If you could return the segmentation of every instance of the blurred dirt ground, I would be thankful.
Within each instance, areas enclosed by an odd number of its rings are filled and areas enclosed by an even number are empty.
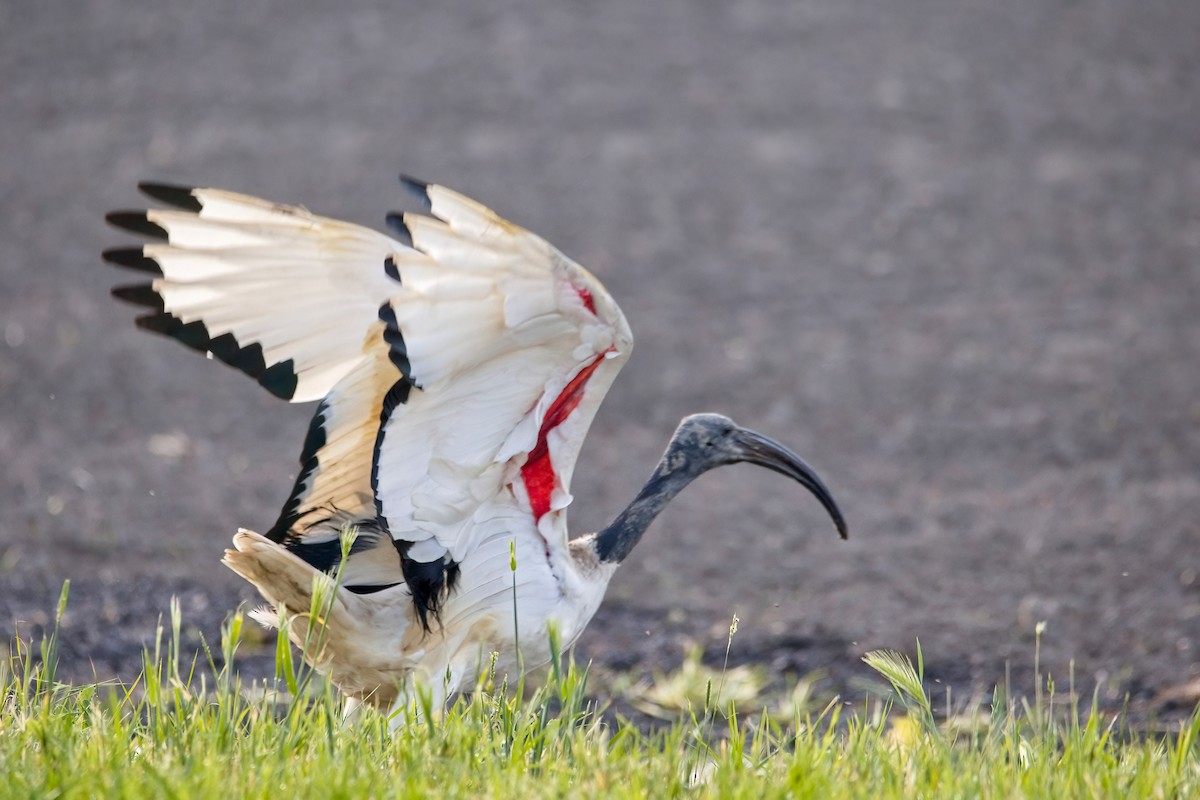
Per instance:
[[[839,543],[813,499],[776,476],[748,468],[712,472],[677,501],[635,553],[579,647],[580,657],[636,673],[677,665],[692,641],[720,660],[732,613],[741,618],[731,662],[765,662],[779,678],[824,670],[826,690],[855,694],[866,649],[923,647],[931,676],[963,698],[1012,676],[1029,690],[1035,624],[1046,621],[1041,661],[1063,686],[1072,659],[1079,689],[1159,715],[1191,707],[1200,690],[1200,4],[1162,0],[685,2],[389,4],[221,0],[169,10],[162,3],[100,0],[83,4],[0,2],[0,501],[0,635],[37,635],[50,617],[62,580],[73,581],[62,667],[73,678],[136,676],[141,646],[175,594],[188,624],[212,639],[224,615],[253,594],[217,561],[234,529],[269,527],[289,489],[310,408],[282,406],[237,373],[133,329],[134,312],[107,297],[122,276],[100,264],[99,251],[127,239],[103,226],[104,211],[143,204],[133,188],[139,178],[213,185],[291,202],[376,227],[404,198],[394,176],[401,170],[461,189],[543,235],[594,271],[623,305],[639,345],[599,417],[574,480],[576,530],[598,527],[632,496],[682,414],[715,409],[786,442],[818,467],[846,510],[853,538]]]

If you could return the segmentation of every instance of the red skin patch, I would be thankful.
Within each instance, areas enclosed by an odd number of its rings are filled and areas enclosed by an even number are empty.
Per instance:
[[[526,488],[535,521],[539,521],[550,509],[550,498],[557,481],[547,444],[547,434],[566,420],[581,402],[586,383],[604,358],[603,354],[597,356],[574,377],[555,400],[548,410],[540,428],[537,442],[521,469],[521,476]],[[587,299],[590,303],[590,294]]]
[[[590,291],[584,288],[575,287],[577,293],[581,299],[586,309],[595,316],[596,312],[593,296]]]

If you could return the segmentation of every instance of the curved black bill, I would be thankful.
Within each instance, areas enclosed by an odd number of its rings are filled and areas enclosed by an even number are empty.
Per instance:
[[[841,538],[847,538],[847,527],[843,516],[831,493],[813,469],[797,455],[775,441],[747,429],[741,429],[736,436],[742,458],[746,462],[757,464],[794,479],[806,488],[815,496],[832,518],[836,529]]]

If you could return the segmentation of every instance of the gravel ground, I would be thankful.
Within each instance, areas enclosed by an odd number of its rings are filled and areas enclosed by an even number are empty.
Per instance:
[[[815,501],[778,477],[749,467],[711,473],[673,505],[618,577],[578,651],[605,668],[640,673],[677,664],[692,641],[720,660],[731,614],[741,617],[731,661],[767,663],[778,676],[824,670],[826,690],[855,693],[864,650],[923,646],[931,676],[963,698],[1012,676],[1018,688],[1031,688],[1034,625],[1046,621],[1041,662],[1064,683],[1072,659],[1081,691],[1163,716],[1194,704],[1200,691],[1200,3],[952,0],[561,4],[524,2],[410,4],[214,0],[168,11],[161,3],[99,0],[81,4],[0,2],[0,333],[0,635],[38,634],[66,578],[73,582],[62,669],[75,678],[136,675],[141,646],[175,594],[190,625],[212,637],[225,613],[253,594],[217,561],[235,527],[267,528],[289,490],[310,408],[283,406],[237,373],[134,330],[131,312],[107,297],[120,276],[100,264],[99,251],[124,240],[102,224],[105,210],[141,205],[133,184],[147,178],[242,190],[379,227],[385,211],[404,202],[394,176],[401,170],[458,188],[542,234],[595,272],[624,306],[639,346],[598,418],[575,478],[574,527],[593,530],[631,498],[682,414],[718,410],[790,444],[820,469],[848,514],[852,540],[839,543]]]

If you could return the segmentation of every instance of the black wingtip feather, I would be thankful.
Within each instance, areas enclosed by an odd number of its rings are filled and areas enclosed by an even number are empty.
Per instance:
[[[168,184],[149,182],[141,182],[137,185],[140,191],[151,198],[187,211],[198,213],[202,208],[202,203],[195,197],[193,188]]]
[[[148,219],[146,212],[140,211],[117,211],[106,214],[105,219],[108,224],[114,227],[147,237],[162,240],[168,240],[168,233],[166,229]]]
[[[195,320],[186,323],[164,310],[162,298],[147,284],[134,286],[119,287],[113,290],[114,297],[153,308],[159,312],[138,317],[135,322],[139,328],[173,338],[195,351],[207,353],[252,377],[270,393],[284,400],[292,400],[299,385],[293,358],[267,366],[261,344],[255,341],[243,346],[230,332],[212,338],[203,321]]]
[[[294,360],[290,358],[267,367],[257,378],[259,384],[272,394],[284,400],[290,400],[295,394],[298,384],[298,376],[295,370]]]
[[[215,357],[227,364],[253,377],[260,376],[266,368],[263,350],[260,343],[255,342],[242,346],[231,333],[226,333],[211,339],[208,350]]]
[[[161,267],[155,260],[145,255],[142,248],[114,248],[106,250],[102,253],[102,258],[110,264],[142,272],[160,276],[163,274]]]
[[[403,213],[392,211],[387,214],[385,218],[386,226],[398,239],[403,244],[407,247],[413,247],[411,233],[403,219]]]
[[[393,256],[389,256],[385,259],[384,266],[385,274],[390,278],[398,283],[402,284],[402,279],[397,265]]]
[[[405,189],[422,202],[426,209],[430,210],[432,206],[432,202],[428,194],[429,183],[402,173],[399,177],[400,182]]]
[[[202,321],[197,320],[189,323],[185,323],[168,313],[146,315],[137,319],[135,324],[141,329],[161,334],[175,339],[191,349],[201,352],[207,352],[210,339],[207,329]]]
[[[111,291],[112,296],[129,303],[154,309],[161,312],[164,308],[163,299],[149,284],[137,284],[114,287]]]

